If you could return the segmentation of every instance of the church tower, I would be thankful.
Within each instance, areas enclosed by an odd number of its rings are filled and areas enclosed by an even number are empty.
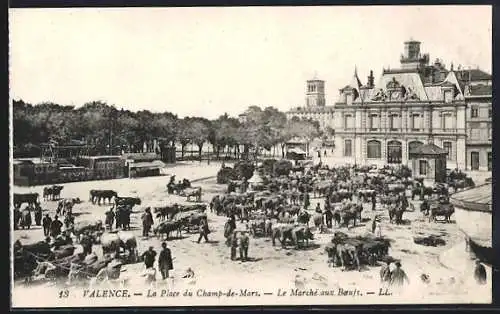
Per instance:
[[[314,80],[309,80],[307,81],[306,98],[306,107],[312,107],[325,106],[325,93],[324,88],[325,82],[322,80],[312,79]]]

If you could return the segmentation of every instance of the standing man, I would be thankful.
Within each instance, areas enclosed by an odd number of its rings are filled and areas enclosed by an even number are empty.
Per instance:
[[[142,215],[143,233],[143,237],[147,237],[149,236],[149,232],[154,222],[153,223],[153,218],[149,207],[145,209],[145,213]]]
[[[169,276],[169,271],[173,269],[173,266],[171,254],[171,250],[167,247],[167,243],[163,241],[162,245],[162,249],[159,256],[158,261],[158,266],[162,276],[163,280],[170,277]]]
[[[333,214],[329,207],[326,209],[325,210],[325,217],[327,228],[332,228]]]
[[[305,192],[304,199],[304,209],[306,209],[307,210],[310,205],[310,197],[308,192]]]
[[[233,262],[236,258],[236,250],[238,246],[238,241],[237,232],[234,230],[229,237],[230,245],[230,251],[231,259]]]
[[[54,219],[55,220],[51,222],[50,229],[50,235],[55,238],[56,237],[61,233],[61,229],[63,225],[63,223],[59,220],[57,214]]]
[[[386,261],[384,265],[383,264],[380,270],[380,279],[382,283],[387,282],[389,282],[391,276],[390,269],[389,267],[390,263],[389,261]]]
[[[372,211],[375,211],[376,207],[376,194],[374,191],[371,196],[372,207]]]
[[[209,232],[207,218],[202,218],[199,225],[199,237],[197,243],[201,243],[200,242],[203,237],[205,240],[205,242],[208,242],[208,240],[207,236]]]
[[[42,209],[39,203],[37,203],[35,207],[35,222],[37,226],[40,226],[41,224],[43,214],[42,213]]]
[[[88,231],[85,231],[80,240],[80,244],[81,244],[83,250],[83,254],[86,256],[92,253],[92,239]]]
[[[401,264],[399,261],[395,263],[395,267],[397,267],[391,272],[390,279],[390,285],[393,286],[403,286],[403,284],[408,283],[409,283],[409,280],[405,272],[401,268]]]
[[[481,264],[479,259],[476,259],[475,264],[474,277],[476,281],[479,285],[483,285],[486,284],[486,279],[487,277],[485,267]]]
[[[155,258],[157,254],[155,250],[154,252],[153,246],[150,246],[149,249],[142,254],[142,258],[143,258],[146,269],[152,268],[154,265]]]
[[[109,231],[112,231],[112,226],[115,218],[115,214],[112,206],[105,214],[105,223]]]
[[[247,232],[242,232],[240,235],[239,243],[240,259],[243,263],[244,262],[248,260],[248,258],[249,238]]]
[[[49,215],[50,214],[46,214],[46,215],[43,219],[42,224],[43,226],[44,236],[49,236],[50,232],[50,228],[52,221],[52,220]]]

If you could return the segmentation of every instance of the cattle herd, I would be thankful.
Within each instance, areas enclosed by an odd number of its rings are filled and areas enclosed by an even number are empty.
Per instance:
[[[370,220],[364,212],[367,204],[375,211],[375,203],[380,204],[387,212],[390,223],[405,224],[404,213],[415,208],[408,199],[417,197],[422,201],[420,209],[433,223],[440,216],[449,223],[454,210],[449,201],[449,193],[474,185],[462,172],[454,171],[448,175],[448,181],[429,187],[397,168],[387,166],[380,169],[357,166],[327,167],[320,164],[290,171],[287,175],[278,175],[259,166],[256,170],[261,180],[257,182],[248,182],[248,178],[230,181],[224,193],[213,197],[209,204],[202,203],[202,187],[192,187],[188,179],[176,183],[173,175],[166,187],[167,194],[178,195],[197,203],[189,205],[174,203],[159,207],[145,207],[141,217],[144,237],[152,235],[164,240],[182,236],[182,232],[198,231],[201,224],[208,222],[209,215],[224,216],[228,218],[223,230],[227,246],[234,248],[239,245],[246,259],[248,252],[248,233],[253,237],[268,237],[271,245],[294,249],[309,249],[317,234],[334,234],[324,249],[328,256],[328,263],[333,266],[340,266],[344,269],[359,269],[364,265],[374,265],[388,256],[391,241],[373,232],[364,236],[355,236],[349,233],[362,222]],[[31,244],[23,244],[18,239],[14,245],[14,271],[16,279],[22,279],[26,282],[62,280],[72,284],[94,282],[98,280],[119,281],[121,265],[140,262],[138,239],[130,229],[130,217],[134,207],[141,205],[141,198],[120,195],[114,190],[89,190],[89,201],[94,205],[108,204],[112,207],[105,213],[104,220],[86,221],[75,221],[73,207],[82,202],[79,198],[61,198],[62,185],[43,188],[43,200],[48,201],[58,201],[57,214],[64,217],[60,227],[47,226],[47,239]],[[30,213],[34,212],[37,226],[41,223],[42,210],[38,193],[20,194],[14,193],[14,229],[28,228],[32,225]],[[311,199],[323,199],[324,206],[311,204]],[[76,250],[76,243],[82,247],[82,253]]]

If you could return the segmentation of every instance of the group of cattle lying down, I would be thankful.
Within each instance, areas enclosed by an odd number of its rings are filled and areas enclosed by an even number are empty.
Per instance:
[[[330,242],[326,244],[325,251],[328,256],[328,264],[334,267],[341,266],[345,269],[352,269],[361,270],[362,265],[368,265],[373,266],[377,265],[377,261],[382,260],[388,256],[388,252],[391,245],[390,240],[386,238],[377,238],[369,234],[364,236],[349,237],[346,233],[336,231]]]
[[[75,279],[88,279],[94,277],[107,266],[110,261],[114,259],[122,264],[138,262],[137,240],[134,234],[129,231],[105,232],[102,221],[80,221],[67,229],[58,237],[24,245],[18,239],[14,245],[14,278],[24,278],[27,282],[34,278],[48,280],[67,278],[71,281]],[[103,255],[99,256],[91,251],[94,244],[100,244]],[[77,249],[70,234],[75,235],[76,243],[81,245],[83,249],[81,253],[75,253]]]
[[[57,208],[57,214],[62,214],[73,218],[70,224],[66,224],[64,231],[56,237],[49,237],[44,240],[31,244],[23,244],[18,239],[14,246],[14,268],[15,278],[23,278],[31,283],[32,279],[54,280],[67,279],[72,282],[89,279],[118,277],[113,273],[124,264],[138,262],[140,259],[138,251],[138,241],[135,235],[130,231],[130,215],[134,206],[141,204],[141,199],[137,197],[122,197],[114,190],[90,190],[88,199],[94,204],[100,204],[107,201],[113,205],[110,211],[114,211],[117,228],[114,232],[109,227],[106,214],[104,225],[102,220],[81,220],[75,222],[72,213],[73,206],[82,202],[78,198],[66,199],[60,199]],[[153,209],[159,222],[153,230],[155,235],[162,238],[166,235],[167,239],[174,230],[178,237],[183,229],[190,233],[193,228],[197,228],[202,219],[207,219],[206,210],[207,204],[181,205],[176,203],[169,206],[157,207]],[[37,192],[29,194],[15,194],[15,198],[20,206],[24,202],[40,205]],[[99,245],[102,250],[102,255],[92,251],[94,245]],[[77,243],[82,247],[82,253],[77,253]],[[55,198],[44,198],[44,200],[55,200]],[[151,207],[147,207],[144,211],[151,211]],[[108,267],[113,260],[113,268]],[[58,189],[60,196],[62,186]],[[51,186],[50,191],[55,191]]]

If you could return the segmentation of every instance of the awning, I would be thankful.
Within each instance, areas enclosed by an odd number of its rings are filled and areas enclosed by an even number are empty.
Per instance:
[[[259,183],[263,183],[263,180],[257,172],[248,180],[249,183],[253,183],[255,184]]]
[[[453,194],[450,198],[450,201],[453,205],[464,208],[474,211],[492,212],[492,184],[488,183],[483,185],[470,189]]]
[[[131,169],[135,168],[137,169],[139,168],[144,170],[149,169],[157,169],[164,168],[165,166],[165,165],[162,161],[156,160],[155,161],[149,162],[143,162],[135,163],[131,163],[130,166]]]
[[[307,153],[303,150],[299,148],[291,148],[293,149],[289,149],[288,152],[291,153],[299,154],[303,155]]]

